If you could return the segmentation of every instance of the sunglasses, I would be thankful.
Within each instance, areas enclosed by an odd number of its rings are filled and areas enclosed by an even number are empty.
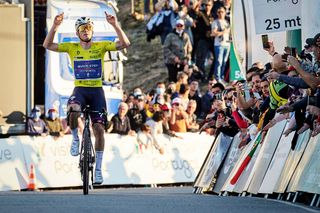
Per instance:
[[[183,25],[179,24],[177,24],[176,27],[183,27]]]
[[[84,32],[85,30],[90,31],[94,30],[93,29],[93,26],[91,25],[85,24],[87,25],[83,25],[79,26],[78,31],[80,32]]]

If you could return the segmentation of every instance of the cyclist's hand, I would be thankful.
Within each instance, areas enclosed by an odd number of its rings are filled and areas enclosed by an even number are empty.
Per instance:
[[[116,17],[110,14],[107,14],[107,12],[105,12],[107,22],[113,26],[116,24]]]
[[[56,16],[54,20],[54,25],[58,26],[62,23],[64,14],[64,12],[62,12],[62,13]]]

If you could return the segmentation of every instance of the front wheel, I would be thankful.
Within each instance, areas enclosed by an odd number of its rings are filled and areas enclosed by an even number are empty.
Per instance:
[[[83,184],[83,194],[86,195],[88,194],[89,188],[89,147],[90,133],[88,129],[84,129],[83,138],[83,166],[82,172]]]

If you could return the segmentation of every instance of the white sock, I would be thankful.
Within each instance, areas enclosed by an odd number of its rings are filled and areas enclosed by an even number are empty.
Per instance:
[[[101,168],[103,156],[103,151],[96,151],[96,168],[95,169],[99,171],[101,171]]]
[[[71,132],[74,140],[79,140],[78,132],[78,128],[74,128],[76,129],[71,129]]]

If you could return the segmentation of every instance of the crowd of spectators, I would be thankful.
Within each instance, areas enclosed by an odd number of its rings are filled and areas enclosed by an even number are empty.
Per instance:
[[[285,136],[295,131],[292,148],[294,148],[297,136],[310,128],[313,136],[320,134],[320,33],[311,38],[307,39],[303,51],[299,54],[292,54],[289,47],[275,47],[272,41],[268,41],[269,47],[260,50],[273,59],[265,65],[260,62],[254,63],[246,72],[246,79],[231,82],[227,79],[228,53],[230,1],[191,0],[187,1],[176,1],[159,0],[155,5],[156,10],[162,19],[170,15],[169,23],[174,22],[168,30],[162,31],[167,35],[160,35],[163,42],[164,54],[169,76],[169,82],[157,82],[148,92],[136,87],[133,91],[127,91],[118,107],[118,113],[111,118],[111,125],[107,127],[107,132],[120,134],[137,136],[138,144],[145,147],[153,146],[163,155],[163,148],[158,141],[158,134],[164,134],[170,137],[182,138],[178,133],[191,132],[204,132],[210,135],[216,135],[220,133],[233,137],[240,131],[241,142],[239,148],[244,147],[260,130],[265,135],[269,128],[273,126],[278,122],[285,119],[289,120],[289,128],[284,132]],[[64,130],[59,127],[51,128],[53,121],[57,119],[54,109],[50,108],[46,122],[39,120],[38,108],[35,108],[28,122],[28,130],[30,134],[49,134],[57,136],[63,135]],[[214,61],[209,69],[203,67],[212,56]],[[153,16],[148,24],[158,21],[159,16]],[[204,93],[200,90],[199,83],[206,84]],[[191,25],[187,29],[187,21],[191,21]],[[190,75],[190,66],[192,70]],[[209,70],[208,74],[205,70]]]
[[[169,82],[177,82],[177,74],[181,71],[187,73],[189,77],[203,82],[207,82],[213,77],[219,82],[225,84],[228,79],[229,65],[228,61],[229,57],[230,43],[230,16],[231,0],[158,0],[154,5],[154,14],[147,24],[147,40],[149,41],[157,36],[160,36],[164,54],[164,62],[168,71],[168,78]],[[145,0],[146,8],[150,8],[150,2]],[[146,9],[145,13],[150,15],[150,10]]]

